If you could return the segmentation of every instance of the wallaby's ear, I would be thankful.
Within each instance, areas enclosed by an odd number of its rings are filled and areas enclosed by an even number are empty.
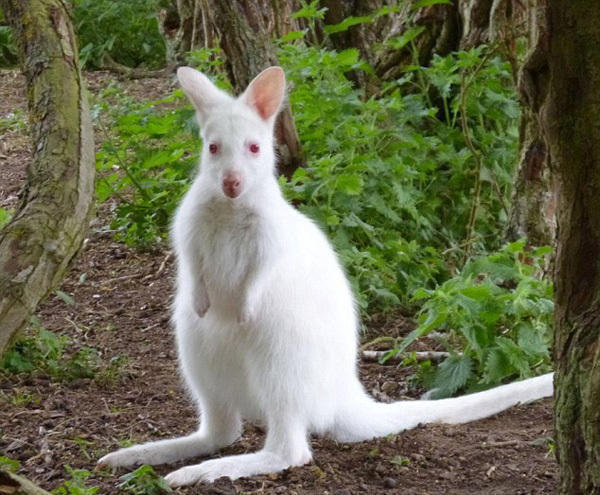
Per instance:
[[[178,79],[184,91],[194,106],[197,112],[202,124],[206,119],[209,113],[216,107],[230,100],[230,96],[215,86],[205,75],[198,71],[189,67],[180,67],[177,72]]]
[[[259,75],[255,77],[246,90],[240,97],[243,101],[257,112],[264,121],[274,120],[282,104],[285,92],[286,83],[284,71],[279,66],[273,66],[262,71]]]

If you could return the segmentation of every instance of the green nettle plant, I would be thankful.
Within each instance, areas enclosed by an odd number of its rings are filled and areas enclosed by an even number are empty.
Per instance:
[[[95,486],[89,486],[87,483],[92,474],[90,471],[81,469],[74,469],[68,465],[65,465],[65,470],[71,479],[52,491],[52,495],[94,495],[99,491],[99,487]]]
[[[162,0],[129,0],[125,1],[105,0],[74,0],[73,19],[79,39],[80,53],[80,63],[90,68],[102,66],[102,58],[106,53],[119,63],[132,67],[144,64],[153,67],[163,66],[165,59],[165,45],[158,29],[156,14],[162,5],[166,3]]]
[[[5,25],[0,25],[0,67],[10,67],[16,65],[18,60],[16,44],[10,27]],[[2,19],[0,13],[0,22]]]
[[[143,465],[131,473],[121,476],[122,481],[118,486],[123,492],[135,495],[160,495],[172,493],[172,489],[167,484],[164,478],[157,474],[151,466],[147,465]]]
[[[297,43],[282,45],[279,58],[294,86],[290,97],[303,145],[309,157],[307,167],[297,171],[290,182],[284,184],[287,195],[303,210],[328,230],[355,286],[361,308],[382,309],[399,304],[411,307],[410,294],[422,286],[431,288],[473,252],[497,249],[509,194],[513,167],[516,161],[518,112],[509,66],[485,47],[436,58],[430,68],[412,67],[403,80],[388,86],[382,95],[368,99],[345,78],[344,72],[366,68],[354,48],[338,53]]]
[[[131,107],[116,118],[110,126],[110,135],[105,131],[106,138],[96,156],[98,175],[96,192],[98,201],[102,203],[113,196],[118,200],[112,225],[117,231],[117,237],[129,244],[148,247],[164,239],[173,213],[187,187],[198,160],[199,142],[193,135],[198,133],[195,128],[192,111],[187,108],[173,108],[172,104],[182,95],[179,91],[178,95],[159,102]],[[169,106],[167,110],[157,108],[158,103]]]
[[[524,378],[547,372],[551,369],[550,345],[552,340],[553,298],[552,284],[541,276],[551,248],[526,249],[524,240],[507,245],[498,252],[475,258],[467,263],[461,273],[432,290],[420,289],[413,296],[423,304],[418,317],[418,327],[389,355],[401,353],[415,340],[435,332],[440,343],[451,355],[434,370],[427,365],[422,376],[426,386],[433,389],[434,397],[448,397],[459,391],[473,391],[502,383],[505,379]]]
[[[31,336],[24,336],[17,339],[13,345],[5,354],[0,361],[0,373],[21,374],[40,374],[49,376],[55,380],[70,381],[79,378],[93,378],[105,368],[96,349],[88,347],[81,347],[75,351],[76,345],[69,337],[46,330],[36,318],[32,316],[31,323],[35,331]]]

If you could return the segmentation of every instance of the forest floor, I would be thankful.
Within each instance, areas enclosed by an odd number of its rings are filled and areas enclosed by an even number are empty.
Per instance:
[[[110,230],[110,207],[103,206],[92,224],[87,242],[60,289],[74,299],[70,304],[53,293],[40,307],[36,315],[46,329],[71,338],[76,348],[89,347],[97,351],[105,364],[119,359],[120,364],[95,377],[60,382],[41,375],[0,375],[0,455],[21,461],[21,472],[49,490],[61,486],[68,477],[65,466],[92,471],[98,457],[123,445],[190,433],[196,426],[196,413],[179,376],[168,312],[173,291],[174,262],[166,247],[142,253],[115,241]],[[278,474],[234,481],[225,480],[179,489],[174,493],[193,494],[265,493],[270,494],[341,494],[370,493],[409,494],[530,494],[553,493],[557,485],[557,466],[546,440],[552,435],[552,402],[544,400],[466,425],[426,425],[401,434],[355,444],[340,444],[325,438],[313,438],[313,463]],[[2,126],[2,122],[26,119],[24,80],[15,71],[1,71],[0,76],[0,207],[15,208],[30,154],[26,125]],[[415,368],[360,362],[362,381],[371,393],[383,400],[417,398],[420,392],[411,383]],[[172,88],[172,80],[120,81],[119,90],[141,100],[159,98]],[[371,318],[365,341],[382,334],[401,335],[410,329],[410,320],[401,317]],[[117,487],[127,470],[91,472],[86,484],[99,487],[99,494],[127,493]],[[247,425],[243,439],[223,451],[224,455],[258,450],[265,435],[259,426]],[[88,74],[92,93],[106,86],[115,78],[104,73]],[[185,463],[155,468],[163,475]]]

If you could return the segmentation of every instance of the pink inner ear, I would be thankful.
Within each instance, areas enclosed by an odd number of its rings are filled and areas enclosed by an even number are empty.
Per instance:
[[[273,116],[278,110],[282,102],[285,84],[284,72],[278,68],[271,68],[260,74],[249,86],[246,100],[249,105],[255,108],[261,117],[266,120]]]

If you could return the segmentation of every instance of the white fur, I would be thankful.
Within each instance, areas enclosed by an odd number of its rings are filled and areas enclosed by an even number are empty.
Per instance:
[[[462,423],[494,414],[513,405],[552,395],[552,374],[459,398],[434,401],[403,401],[391,404],[378,404],[365,393],[356,373],[357,318],[351,289],[332,247],[321,230],[284,200],[274,175],[273,124],[286,88],[282,70],[272,67],[259,75],[240,98],[234,99],[214,87],[204,75],[185,67],[177,72],[182,85],[198,111],[204,143],[200,172],[177,211],[173,227],[173,244],[178,258],[178,283],[173,317],[182,372],[202,415],[198,432],[186,437],[144,444],[110,453],[99,461],[100,466],[129,466],[142,463],[159,464],[212,453],[236,440],[241,435],[241,418],[262,422],[267,428],[266,443],[260,452],[209,460],[171,472],[166,479],[172,487],[225,476],[235,478],[280,471],[288,467],[303,465],[311,460],[309,434],[328,434],[341,441],[359,441],[402,431],[427,422]],[[222,184],[225,174],[240,174],[242,193],[233,200],[224,194]],[[218,144],[219,152],[213,155],[208,150],[210,142]],[[249,152],[249,142],[260,145],[260,153]]]

